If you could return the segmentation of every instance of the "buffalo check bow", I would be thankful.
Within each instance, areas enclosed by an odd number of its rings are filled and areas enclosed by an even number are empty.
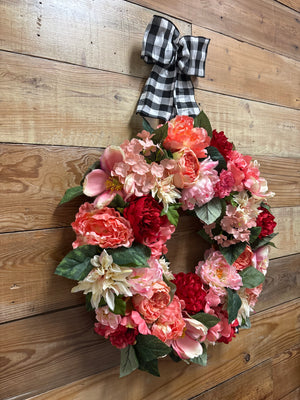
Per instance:
[[[195,100],[193,84],[190,77],[195,76],[204,77],[205,73],[205,62],[207,53],[207,49],[210,39],[202,37],[190,36],[184,36],[179,38],[180,34],[175,25],[170,21],[160,16],[154,15],[152,20],[147,27],[144,36],[141,57],[146,63],[154,65],[139,100],[137,108],[137,112],[144,116],[162,119],[166,121],[171,119],[176,115],[185,115],[194,116],[200,113],[199,108]]]

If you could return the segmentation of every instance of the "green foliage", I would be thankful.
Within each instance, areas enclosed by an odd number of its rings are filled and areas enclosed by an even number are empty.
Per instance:
[[[242,277],[243,285],[244,287],[249,288],[254,288],[261,284],[265,279],[265,277],[263,273],[262,273],[252,266],[251,266],[239,272],[240,276]]]
[[[135,243],[129,248],[123,247],[119,247],[115,249],[106,249],[107,253],[111,255],[113,259],[114,263],[120,266],[126,266],[132,268],[138,267],[139,268],[149,267],[147,261],[151,254],[151,249],[146,246],[141,244]]]
[[[268,236],[264,237],[260,239],[257,239],[253,244],[253,250],[257,250],[257,249],[267,245],[272,245],[270,246],[277,247],[270,241],[279,233],[273,233]]]
[[[204,324],[208,329],[216,325],[220,320],[219,318],[210,314],[202,312],[200,312],[196,314],[191,316],[194,319]]]
[[[169,222],[175,226],[177,226],[179,219],[179,214],[177,210],[177,209],[181,207],[181,204],[177,203],[173,204],[170,204],[168,208],[168,210],[166,213],[163,209],[160,216],[167,215]]]
[[[170,281],[164,276],[163,279],[166,284],[167,284],[170,289],[170,302],[172,301],[177,288],[175,284],[174,283]]]
[[[205,129],[210,137],[212,137],[212,128],[209,119],[206,114],[202,111],[194,118],[194,127],[201,127]]]
[[[227,288],[228,298],[227,310],[228,314],[228,322],[231,323],[236,319],[238,312],[242,304],[241,300],[237,293],[233,290],[229,288]]]
[[[207,352],[206,345],[204,344],[202,344],[203,351],[202,355],[195,357],[194,358],[189,360],[190,362],[198,364],[202,366],[206,366],[207,364]]]
[[[213,243],[213,241],[209,236],[204,230],[201,230],[196,233],[198,234],[206,241],[211,244]]]
[[[262,228],[257,226],[258,227],[253,227],[250,229],[251,235],[250,233],[250,238],[249,240],[250,244],[254,243],[257,239],[260,233]]]
[[[219,172],[221,172],[221,170],[226,170],[227,168],[227,162],[217,148],[213,146],[210,146],[206,148],[208,156],[214,161],[218,161],[218,164],[216,168],[215,169]]]
[[[66,277],[66,278],[76,280],[83,280],[93,268],[93,267],[90,261],[95,255],[99,254],[99,247],[92,245],[85,245],[75,248],[67,254],[63,259],[55,270],[55,274]]]
[[[123,377],[128,375],[139,367],[139,363],[133,346],[131,345],[130,345],[125,348],[121,350],[120,371],[120,377]]]
[[[154,135],[152,138],[152,142],[153,140],[154,144],[162,144],[166,137],[167,137],[168,131],[168,123],[166,123],[159,128],[153,131],[152,134]]]
[[[231,265],[235,262],[238,257],[243,253],[246,247],[246,242],[239,242],[239,243],[232,245],[228,247],[220,247],[220,251],[223,255],[228,263]]]
[[[109,207],[117,209],[119,212],[123,213],[124,208],[127,206],[128,206],[129,203],[126,203],[122,197],[118,194],[117,193],[111,202],[108,206]]]
[[[195,207],[195,209],[194,210],[198,218],[206,224],[210,224],[214,222],[221,216],[222,212],[222,199],[218,198],[213,198],[212,200],[200,207]]]
[[[59,204],[60,205],[61,205],[70,201],[79,196],[83,194],[83,190],[82,186],[78,186],[74,187],[67,189],[64,195]]]
[[[145,130],[150,133],[150,134],[154,132],[154,130],[151,126],[149,122],[143,117],[143,121],[142,124],[143,130]]]
[[[126,310],[126,303],[123,299],[119,297],[115,297],[115,306],[113,312],[114,313],[120,315],[125,316]]]

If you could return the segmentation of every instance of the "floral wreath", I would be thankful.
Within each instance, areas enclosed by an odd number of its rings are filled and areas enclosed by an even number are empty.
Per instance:
[[[266,180],[260,176],[258,163],[236,151],[223,132],[212,131],[208,118],[203,111],[196,117],[178,116],[155,130],[144,119],[143,130],[137,137],[118,146],[108,146],[99,159],[85,174],[80,186],[68,189],[62,199],[61,204],[82,194],[95,199],[81,205],[72,226],[76,236],[73,247],[57,267],[56,274],[78,281],[72,292],[84,291],[87,310],[96,310],[95,332],[104,337],[121,350],[120,376],[127,375],[138,368],[159,377],[158,359],[169,355],[173,360],[206,365],[207,359],[206,346],[218,342],[229,343],[240,328],[250,328],[249,316],[261,291],[268,265],[268,255],[276,224],[266,200],[275,194],[268,192]],[[166,257],[167,249],[166,243],[175,230],[179,217],[178,209],[195,214],[204,225],[199,233],[210,245],[203,260],[198,263],[194,272],[172,274]]]

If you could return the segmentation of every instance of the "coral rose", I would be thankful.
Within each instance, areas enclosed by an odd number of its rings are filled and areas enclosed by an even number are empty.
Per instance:
[[[163,143],[164,147],[172,152],[178,151],[184,147],[190,148],[194,152],[198,158],[202,158],[206,157],[206,153],[205,148],[210,145],[210,138],[204,128],[193,128],[194,121],[192,117],[184,116],[176,116],[175,118],[168,122],[168,134],[166,138]]]
[[[167,286],[165,282],[161,281],[162,282],[155,282],[152,287],[152,296],[149,298],[139,295],[133,296],[132,300],[134,308],[142,315],[147,323],[151,323],[158,319],[163,309],[166,308],[170,301],[170,296],[169,294],[170,290],[168,286]]]
[[[247,245],[244,251],[236,260],[233,265],[238,271],[242,270],[250,266],[252,263],[253,251],[252,253],[251,247]]]
[[[121,246],[130,247],[134,239],[133,232],[129,222],[116,211],[112,208],[105,207],[101,209],[96,209],[91,203],[85,202],[79,209],[79,211],[76,215],[76,220],[71,225],[77,236],[76,241],[73,242],[73,249],[85,244],[98,245],[102,248],[115,248]]]
[[[195,183],[199,176],[200,170],[200,165],[197,157],[195,153],[191,149],[187,148],[184,148],[179,151],[173,154],[174,159],[177,160],[177,167],[174,172],[173,181],[176,187],[181,189],[186,188],[190,186]]]

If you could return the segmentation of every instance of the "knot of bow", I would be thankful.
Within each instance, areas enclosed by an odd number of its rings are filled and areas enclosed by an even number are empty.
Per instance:
[[[155,15],[147,27],[144,36],[141,56],[146,63],[154,65],[139,100],[137,108],[137,112],[144,116],[162,119],[166,121],[171,119],[176,115],[183,115],[196,116],[200,111],[195,99],[193,85],[190,77],[195,76],[204,77],[205,71],[205,62],[207,53],[207,49],[210,39],[202,37],[190,36],[184,36],[180,38],[180,33],[174,24],[170,21],[162,17]]]

